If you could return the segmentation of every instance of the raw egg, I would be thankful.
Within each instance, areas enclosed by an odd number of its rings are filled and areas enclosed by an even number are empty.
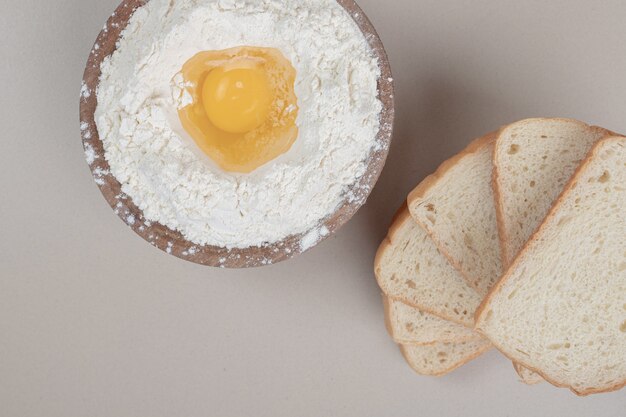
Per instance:
[[[203,152],[225,171],[243,173],[251,172],[289,150],[298,136],[296,120],[299,111],[294,90],[296,71],[279,50],[271,48],[242,47],[225,50],[200,52],[184,64],[181,72],[186,90],[191,97],[190,104],[178,109],[178,113],[182,126]]]

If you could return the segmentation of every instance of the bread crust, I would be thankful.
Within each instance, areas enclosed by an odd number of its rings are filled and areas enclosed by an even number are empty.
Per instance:
[[[546,376],[542,371],[531,366],[522,359],[514,358],[488,336],[480,327],[484,320],[485,312],[494,297],[501,292],[504,284],[509,280],[514,268],[516,268],[524,254],[533,248],[545,232],[544,231],[548,224],[555,216],[566,198],[578,182],[579,176],[586,168],[595,156],[599,148],[605,143],[611,141],[623,141],[625,136],[616,135],[603,138],[597,142],[577,169],[552,207],[544,220],[521,250],[518,255],[508,267],[505,273],[496,285],[490,291],[476,311],[475,316],[475,330],[482,334],[491,341],[496,348],[504,355],[515,362],[538,374],[552,385],[563,388],[567,388],[579,396],[586,396],[592,394],[616,391],[626,386],[626,380],[605,388],[591,388],[584,390],[576,390],[571,385],[558,381]]]
[[[382,298],[384,314],[384,321],[387,332],[391,338],[395,341],[394,333],[392,324],[390,320],[390,305],[389,300],[385,294],[381,294]]]
[[[473,140],[463,151],[443,162],[434,173],[428,176],[409,193],[407,200],[409,211],[412,204],[418,199],[422,199],[427,192],[436,185],[441,178],[450,170],[466,157],[481,151],[484,147],[494,144],[500,130],[497,130],[479,138]],[[476,287],[473,281],[462,268],[458,260],[454,259],[446,249],[440,240],[420,221],[415,217],[412,218],[432,239],[439,250],[450,263],[461,275],[468,285],[477,291]]]
[[[407,346],[403,345],[399,345],[402,354],[404,358],[407,363],[414,371],[420,375],[431,376],[438,377],[446,375],[468,363],[490,350],[494,346],[487,344],[484,348],[477,350],[474,354],[469,356],[464,360],[452,365],[451,367],[447,368],[443,371],[434,373],[423,373],[418,370],[414,367],[409,359],[408,354],[406,351]]]
[[[520,381],[528,385],[535,385],[540,383],[543,382],[543,378],[538,374],[536,372],[532,371],[516,362],[513,362],[512,364],[515,371],[518,375],[520,379]],[[526,370],[533,373],[538,376],[538,379],[528,379],[524,374],[523,370]]]

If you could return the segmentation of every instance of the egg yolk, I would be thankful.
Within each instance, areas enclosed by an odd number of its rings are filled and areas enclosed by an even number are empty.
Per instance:
[[[217,68],[209,73],[203,85],[202,98],[208,118],[217,128],[230,133],[246,133],[260,126],[268,117],[271,104],[271,90],[265,73],[258,68],[238,68],[229,70],[222,68]]]
[[[178,114],[182,125],[202,151],[225,171],[243,173],[251,172],[289,150],[297,138],[298,132],[296,121],[298,110],[294,87],[296,72],[290,63],[278,50],[270,48],[243,47],[220,51],[201,52],[185,63],[181,72],[186,90],[191,97],[190,103],[179,109]]]

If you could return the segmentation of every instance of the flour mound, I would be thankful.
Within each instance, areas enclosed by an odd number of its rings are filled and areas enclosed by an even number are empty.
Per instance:
[[[333,0],[232,0],[208,1],[186,0],[152,0],[135,12],[119,40],[116,52],[104,61],[97,96],[96,122],[111,172],[122,185],[122,189],[143,212],[146,218],[178,231],[195,244],[239,248],[275,243],[289,236],[304,233],[315,228],[343,202],[347,190],[365,174],[367,157],[375,146],[382,104],[377,98],[378,63],[360,30],[347,12]],[[226,49],[245,45],[278,48],[298,71],[295,87],[300,112],[298,117],[299,137],[290,151],[250,174],[234,174],[221,171],[197,150],[179,123],[172,91],[172,80],[187,60],[200,51]]]

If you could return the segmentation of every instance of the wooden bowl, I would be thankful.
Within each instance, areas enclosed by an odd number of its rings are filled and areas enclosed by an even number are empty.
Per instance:
[[[187,240],[179,233],[160,224],[146,221],[141,210],[121,190],[121,185],[110,172],[108,163],[105,158],[103,145],[98,135],[94,114],[97,104],[96,90],[101,76],[100,65],[105,58],[114,52],[118,38],[136,9],[146,4],[149,0],[123,0],[99,35],[88,59],[81,88],[80,111],[81,134],[88,162],[95,180],[106,200],[120,218],[140,236],[154,246],[170,254],[191,262],[209,266],[232,268],[254,267],[276,263],[293,257],[309,248],[302,248],[301,241],[308,233],[291,236],[277,243],[260,247],[251,247],[243,249],[229,249],[212,246],[201,246]],[[369,155],[366,172],[347,194],[351,194],[350,201],[346,200],[336,211],[321,222],[316,229],[323,225],[328,229],[329,233],[319,239],[317,243],[333,234],[352,217],[364,203],[378,179],[386,161],[392,135],[394,116],[393,81],[388,59],[381,40],[367,17],[353,0],[337,0],[357,23],[379,62],[381,73],[378,83],[378,91],[383,107],[380,117],[381,127],[376,138],[381,145]]]

